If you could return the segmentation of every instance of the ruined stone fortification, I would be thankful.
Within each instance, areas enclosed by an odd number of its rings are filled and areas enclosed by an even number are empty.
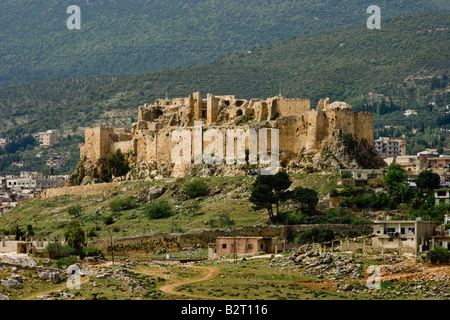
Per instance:
[[[217,170],[212,174],[237,174],[236,169],[241,172],[248,170],[249,166],[238,166],[233,169],[223,169],[231,166],[223,166],[212,169],[197,165],[173,164],[171,153],[178,142],[171,139],[173,131],[177,129],[193,129],[195,121],[202,121],[203,132],[210,128],[219,129],[225,135],[227,129],[257,129],[262,128],[279,129],[280,164],[288,166],[306,156],[313,157],[331,150],[339,135],[351,135],[357,143],[365,140],[366,144],[372,146],[374,141],[373,114],[366,112],[354,112],[351,106],[343,102],[330,103],[329,99],[321,100],[316,109],[312,109],[310,99],[288,99],[281,97],[270,98],[266,100],[258,99],[245,100],[235,98],[235,96],[215,96],[209,93],[204,100],[199,93],[193,93],[188,97],[169,100],[158,100],[152,105],[146,104],[139,107],[138,122],[132,124],[132,130],[107,127],[88,129],[85,133],[85,143],[81,148],[81,159],[86,159],[94,164],[118,149],[127,155],[134,168],[133,175],[139,178],[160,176],[165,177],[211,174],[211,170]],[[210,142],[204,139],[200,145],[203,151]],[[249,150],[249,139],[245,140],[245,148]]]

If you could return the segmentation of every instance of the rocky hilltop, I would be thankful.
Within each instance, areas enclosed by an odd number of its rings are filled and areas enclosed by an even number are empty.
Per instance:
[[[128,174],[129,179],[223,175],[244,175],[250,170],[263,170],[268,166],[303,171],[365,167],[370,168],[378,168],[384,165],[373,147],[374,138],[373,121],[373,114],[368,112],[354,112],[352,107],[344,102],[330,102],[329,98],[320,100],[316,108],[312,109],[310,100],[305,98],[289,99],[282,97],[275,97],[267,99],[239,99],[232,95],[224,96],[215,96],[209,93],[204,100],[197,91],[188,97],[168,100],[158,100],[151,104],[140,106],[138,112],[138,122],[132,124],[132,129],[115,129],[111,127],[102,127],[87,129],[85,133],[85,142],[80,149],[81,160],[77,170],[78,182],[83,184],[93,181],[103,181],[107,157],[119,149],[125,154],[133,169]]]

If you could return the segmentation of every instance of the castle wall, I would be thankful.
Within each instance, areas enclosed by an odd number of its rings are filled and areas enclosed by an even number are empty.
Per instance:
[[[208,94],[207,99],[207,124],[210,125],[216,122],[218,117],[218,107],[220,99],[211,94]]]
[[[303,149],[320,152],[335,141],[339,132],[353,135],[358,141],[365,139],[373,145],[373,114],[364,112],[355,113],[349,105],[343,102],[330,103],[329,99],[321,99],[316,110],[311,110],[310,99],[285,99],[277,97],[265,100],[255,99],[249,100],[237,99],[233,96],[215,96],[209,93],[206,99],[202,99],[198,91],[185,98],[180,98],[169,100],[157,100],[154,105],[146,105],[139,107],[139,122],[132,124],[132,130],[107,128],[86,129],[86,142],[81,148],[81,157],[86,156],[95,163],[98,159],[106,158],[109,154],[118,149],[127,154],[132,155],[131,160],[140,163],[149,163],[172,164],[172,151],[179,141],[171,141],[173,131],[177,129],[188,129],[191,133],[191,160],[193,161],[194,148],[195,144],[193,129],[194,121],[202,120],[204,126],[202,130],[202,137],[206,130],[213,126],[221,131],[223,139],[223,156],[226,157],[226,129],[243,129],[245,133],[249,125],[234,125],[234,118],[241,115],[247,115],[256,122],[264,122],[268,120],[267,127],[279,129],[280,139],[279,138],[280,155],[292,159],[300,154]],[[201,149],[203,153],[211,142],[201,141]],[[249,149],[249,141],[245,141],[245,149]],[[270,132],[268,139],[270,151]],[[258,127],[262,124],[258,124],[251,127]],[[235,145],[235,157],[237,152]]]
[[[115,130],[110,127],[98,127],[100,128],[85,129],[85,142],[80,149],[80,153],[81,159],[85,157],[94,161],[106,158],[110,152],[111,136]]]
[[[295,115],[299,115],[311,110],[311,106],[310,99],[305,99],[278,99],[274,100],[274,106],[275,104],[274,110],[280,117],[284,116]]]
[[[354,114],[355,120],[355,135],[357,140],[359,141],[363,139],[366,139],[370,145],[374,145],[374,132],[373,117],[373,113],[367,112],[358,112]]]

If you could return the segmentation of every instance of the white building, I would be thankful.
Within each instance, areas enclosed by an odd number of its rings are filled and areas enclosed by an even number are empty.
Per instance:
[[[372,245],[374,249],[382,251],[391,251],[410,252],[415,253],[430,249],[431,238],[434,234],[438,223],[431,221],[421,221],[419,217],[417,220],[403,221],[376,221],[373,230],[374,237],[372,240]]]
[[[57,136],[58,138],[58,132],[55,130],[49,130],[45,132],[39,132],[39,142],[40,146],[51,146],[57,143],[58,141]]]
[[[409,109],[404,112],[404,116],[408,116],[406,117],[414,115],[418,115],[418,114],[415,110]]]

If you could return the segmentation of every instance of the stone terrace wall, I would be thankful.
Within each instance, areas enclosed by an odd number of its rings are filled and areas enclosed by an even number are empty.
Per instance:
[[[110,183],[105,183],[89,185],[68,187],[65,187],[49,189],[44,190],[41,194],[41,199],[47,199],[53,197],[61,196],[66,195],[93,195],[102,194],[109,191],[113,190],[123,182],[112,182]]]
[[[185,248],[199,244],[203,247],[207,247],[208,243],[215,242],[217,237],[230,236],[248,236],[279,237],[284,238],[286,231],[284,226],[266,226],[264,227],[245,227],[233,230],[208,230],[198,233],[175,234],[163,233],[126,238],[114,239],[114,250],[115,254],[119,254],[131,255],[136,254],[153,253],[157,250],[164,248],[168,251],[179,251]],[[366,225],[338,225],[322,224],[320,225],[302,225],[288,226],[288,234],[296,236],[300,232],[306,231],[316,227],[323,229],[330,229],[342,236],[356,236],[368,234],[372,233],[372,226]],[[89,242],[88,245],[99,249],[105,253],[110,252],[110,239],[104,239]]]

